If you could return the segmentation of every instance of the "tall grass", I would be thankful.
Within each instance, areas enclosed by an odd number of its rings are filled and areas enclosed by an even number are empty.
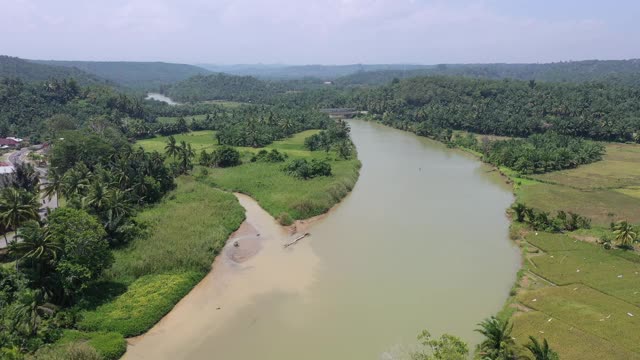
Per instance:
[[[189,177],[182,177],[177,180],[177,189],[167,195],[161,203],[144,211],[137,216],[137,220],[147,225],[149,234],[136,239],[124,249],[115,251],[115,263],[106,275],[112,280],[130,280],[144,275],[180,271],[208,272],[213,260],[231,233],[238,228],[244,219],[244,210],[233,195],[200,183]]]
[[[182,177],[177,180],[178,188],[166,196],[163,202],[143,211],[138,215],[137,220],[147,225],[147,234],[136,239],[125,248],[115,251],[115,263],[105,276],[105,285],[99,291],[97,302],[89,302],[81,312],[82,318],[77,325],[83,330],[116,332],[126,337],[141,334],[150,328],[172,309],[174,305],[194,287],[210,269],[214,258],[224,245],[229,236],[244,220],[244,210],[233,195],[196,181],[190,177]],[[116,284],[115,288],[126,286],[126,291],[117,296],[108,297],[109,290],[106,285],[109,281]]]

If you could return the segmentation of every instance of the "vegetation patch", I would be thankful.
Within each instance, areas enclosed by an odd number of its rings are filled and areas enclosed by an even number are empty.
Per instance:
[[[585,191],[566,186],[537,182],[522,185],[515,190],[518,200],[530,206],[543,211],[552,212],[562,209],[583,215],[591,219],[593,224],[608,226],[612,221],[625,220],[635,223],[640,223],[640,204],[637,198],[611,190],[599,190]]]
[[[216,147],[217,143],[215,140],[215,136],[216,132],[211,130],[202,130],[198,131],[194,131],[181,134],[177,134],[173,135],[177,143],[184,141],[191,144],[194,151],[200,151],[204,149],[211,149]],[[168,136],[158,136],[152,138],[140,140],[136,143],[141,146],[148,152],[157,151],[164,154]]]
[[[332,176],[322,176],[305,180],[291,176],[282,171],[282,163],[275,162],[247,162],[235,167],[222,169],[218,168],[209,169],[208,174],[201,180],[211,185],[227,190],[248,194],[258,201],[263,208],[276,218],[285,212],[294,220],[307,218],[321,214],[327,211],[351,191],[358,177],[360,163],[357,159],[337,160],[337,153],[333,150],[327,151],[309,151],[304,146],[304,139],[318,131],[306,131],[284,140],[275,142],[264,149],[268,150],[275,149],[288,155],[290,160],[325,161],[330,165]],[[257,149],[251,153],[261,151]],[[286,224],[288,219],[284,217]]]
[[[203,272],[182,272],[184,273],[151,275],[144,276],[131,283],[126,292],[112,301],[102,305],[91,311],[82,312],[83,319],[77,324],[80,329],[88,331],[109,331],[119,333],[126,337],[136,336],[148,330],[173,308],[175,304],[191,290],[203,277]]]
[[[79,342],[85,342],[92,347],[102,356],[104,360],[117,360],[125,353],[127,345],[126,341],[122,334],[117,332],[86,332],[74,330],[65,330],[61,339],[56,343],[63,345]]]
[[[573,284],[568,286],[550,287],[524,293],[518,296],[518,300],[529,307],[549,315],[551,321],[558,319],[570,325],[592,334],[597,335],[616,345],[633,352],[640,353],[640,345],[636,338],[627,335],[640,333],[640,324],[634,316],[640,315],[640,307],[633,305],[580,284]]]
[[[125,248],[115,251],[115,261],[112,267],[107,273],[109,279],[126,282],[143,275],[181,271],[208,272],[214,258],[224,245],[229,235],[238,228],[244,219],[244,210],[233,195],[210,187],[197,181],[191,177],[184,176],[177,179],[177,189],[167,195],[163,201],[155,206],[144,210],[137,216],[136,220],[148,226],[148,234],[134,240]]]
[[[640,354],[635,353],[624,349],[616,344],[604,339],[598,334],[593,334],[582,330],[559,319],[554,319],[549,322],[550,316],[541,312],[536,311],[520,312],[511,318],[514,324],[513,335],[518,343],[525,344],[528,340],[528,336],[532,335],[546,338],[558,353],[561,359],[599,360],[603,359],[620,360],[635,360],[640,359]]]

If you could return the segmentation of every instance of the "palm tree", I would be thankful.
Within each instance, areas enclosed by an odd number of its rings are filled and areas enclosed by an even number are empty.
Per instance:
[[[62,183],[61,192],[67,199],[75,195],[81,195],[85,194],[85,190],[89,187],[89,179],[91,176],[89,169],[81,163],[82,165],[76,166],[65,173],[62,179]]]
[[[108,220],[111,219],[121,217],[128,217],[132,213],[133,209],[129,202],[127,192],[118,189],[114,189],[109,191],[106,198],[105,205]]]
[[[60,244],[52,240],[47,228],[41,228],[39,224],[35,221],[29,221],[22,226],[18,231],[16,237],[21,240],[11,245],[10,252],[15,255],[21,261],[25,261],[31,264],[35,269],[40,279],[44,278],[47,274],[47,270],[52,266],[62,252],[62,248]]]
[[[617,241],[619,246],[626,247],[628,248],[633,246],[633,244],[637,239],[638,235],[633,226],[626,221],[621,221],[616,223],[613,228],[613,232],[615,236],[615,240]]]
[[[11,319],[11,327],[21,334],[29,337],[35,335],[41,322],[41,318],[38,312],[39,303],[42,302],[42,296],[40,291],[28,289],[28,290],[19,292],[19,297],[15,303],[15,307]]]
[[[49,181],[45,184],[44,189],[44,196],[49,198],[50,201],[55,193],[56,198],[56,207],[59,207],[59,196],[62,190],[63,184],[62,177],[55,171],[51,171],[49,174]]]
[[[191,160],[195,155],[190,143],[188,144],[182,140],[179,150],[180,162],[181,172],[184,173],[188,172],[192,166]]]
[[[39,201],[36,199],[36,195],[26,191],[10,187],[11,188],[4,188],[0,194],[0,221],[5,229],[16,229],[26,221],[39,219],[38,218]],[[4,233],[5,241],[7,241],[6,232]]]
[[[485,338],[478,346],[479,353],[483,356],[483,358],[494,360],[506,360],[517,359],[515,352],[515,342],[511,335],[513,326],[507,321],[503,321],[493,316],[478,324],[479,328],[474,331],[481,333]]]
[[[541,345],[538,340],[532,336],[529,336],[530,342],[524,346],[531,352],[533,356],[533,360],[559,360],[558,354],[550,348],[548,343],[546,339],[543,339],[543,343]]]
[[[527,209],[527,208],[524,204],[520,203],[516,203],[512,208],[513,209],[516,216],[516,221],[519,222],[523,222],[525,219],[525,213]]]
[[[172,135],[168,137],[167,145],[166,143],[165,148],[165,154],[170,157],[174,158],[178,155],[180,151],[175,139]]]
[[[108,187],[103,183],[96,178],[91,185],[88,195],[82,199],[85,206],[89,207],[97,212],[104,208],[105,202],[107,201],[108,191]]]

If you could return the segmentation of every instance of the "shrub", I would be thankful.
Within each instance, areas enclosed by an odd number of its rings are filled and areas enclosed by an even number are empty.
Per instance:
[[[291,216],[286,212],[282,212],[278,217],[277,219],[280,224],[284,226],[288,226],[292,224],[293,224],[293,220]]]
[[[272,149],[270,152],[264,149],[262,149],[256,154],[251,158],[251,162],[269,162],[273,163],[278,162],[284,162],[287,157],[288,157],[286,153],[281,153],[276,149]]]
[[[228,146],[221,146],[214,151],[211,155],[210,163],[212,166],[224,168],[225,167],[231,167],[236,166],[241,164],[240,153],[235,148]]]
[[[549,232],[572,231],[579,229],[589,229],[591,226],[591,221],[589,218],[570,212],[559,211],[555,217],[551,216],[550,213],[536,210],[518,202],[511,208],[516,218],[516,222],[526,223],[535,230],[547,231]]]
[[[323,160],[313,159],[309,162],[305,159],[297,159],[285,165],[283,170],[290,175],[302,179],[308,179],[313,178],[319,176],[331,176],[332,174],[331,166],[327,160]]]
[[[125,353],[127,344],[125,338],[120,333],[114,332],[84,332],[76,330],[68,330],[64,332],[63,337],[59,340],[58,344],[70,344],[70,347],[77,347],[76,343],[81,342],[85,342],[105,360],[117,360]],[[87,351],[80,350],[76,351],[80,354]]]
[[[83,343],[75,343],[70,345],[66,350],[66,359],[69,360],[114,360],[120,357],[109,357],[101,356],[98,351],[91,346],[87,344]]]

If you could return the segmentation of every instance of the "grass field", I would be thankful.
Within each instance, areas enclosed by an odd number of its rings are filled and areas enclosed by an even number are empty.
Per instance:
[[[593,228],[578,230],[568,234],[528,233],[520,243],[526,248],[524,268],[527,280],[520,282],[516,297],[512,299],[518,309],[512,317],[515,338],[521,343],[526,343],[528,335],[547,339],[562,359],[640,359],[640,345],[637,341],[637,335],[640,330],[640,254],[618,249],[606,250],[594,241],[611,232],[607,226],[613,221],[626,220],[636,224],[640,223],[640,145],[626,144],[607,144],[607,153],[601,161],[571,169],[523,178],[507,169],[500,169],[514,180],[514,191],[518,201],[553,214],[559,210],[572,211],[592,219]],[[531,246],[540,249],[540,253],[530,250]],[[522,306],[532,310],[523,313]]]
[[[570,234],[552,234],[541,232],[530,232],[522,239],[526,248],[533,246],[543,252],[539,253],[531,251],[526,252],[525,271],[532,274],[527,282],[521,282],[514,302],[532,310],[527,312],[518,311],[511,317],[514,324],[514,336],[524,344],[528,335],[546,338],[563,359],[640,359],[640,344],[632,334],[637,334],[640,328],[640,256],[633,252],[616,249],[605,250],[601,245],[582,241],[577,239],[598,235],[606,229],[597,229],[580,230]],[[547,281],[534,281],[537,275]]]
[[[514,326],[512,335],[516,338],[516,342],[523,345],[527,343],[529,335],[539,338],[547,338],[552,348],[558,352],[562,360],[600,360],[604,359],[619,360],[640,360],[640,355],[624,349],[616,344],[602,338],[597,334],[593,334],[582,330],[560,320],[556,319],[549,321],[551,317],[544,313],[535,311],[517,313],[512,319]]]
[[[177,180],[177,189],[167,195],[161,203],[142,211],[137,217],[138,221],[148,225],[147,235],[139,237],[126,247],[115,251],[115,263],[105,276],[106,283],[98,299],[106,302],[86,305],[81,312],[82,319],[78,324],[80,329],[88,331],[115,331],[126,337],[143,333],[158,321],[184,296],[196,285],[209,270],[214,258],[221,249],[229,235],[238,228],[244,219],[244,210],[233,195],[211,187],[190,177],[182,177]],[[107,296],[108,287],[123,289],[115,296]]]
[[[572,211],[591,218],[594,224],[601,225],[607,225],[612,221],[627,220],[633,223],[640,223],[640,145],[634,144],[608,144],[606,148],[607,152],[603,160],[573,169],[533,176],[532,179],[538,181],[530,181],[517,189],[516,194],[519,200],[530,206],[546,211],[554,212],[558,210]]]
[[[267,147],[286,153],[291,158],[322,159],[326,158],[330,160],[333,175],[329,177],[319,177],[307,180],[297,179],[285,173],[281,170],[283,163],[254,163],[246,162],[237,167],[222,169],[209,169],[207,177],[203,181],[214,186],[231,191],[241,192],[249,195],[256,199],[265,210],[275,217],[279,216],[283,213],[287,213],[294,219],[303,219],[324,213],[341,200],[353,187],[358,177],[360,163],[357,159],[345,160],[337,160],[334,152],[327,153],[320,151],[311,152],[304,148],[304,139],[317,131],[304,131],[286,140],[275,142]],[[250,151],[258,151],[258,148]]]
[[[207,130],[203,130],[201,131],[196,131],[183,134],[176,134],[174,137],[178,143],[184,141],[191,144],[194,150],[199,152],[203,149],[211,150],[217,146],[217,141],[215,138],[215,131]],[[161,136],[152,138],[140,140],[136,143],[144,148],[148,152],[157,151],[163,154],[165,150],[164,150],[168,137],[164,136]]]
[[[336,152],[308,151],[304,146],[304,139],[318,132],[318,130],[308,130],[281,141],[277,141],[264,148],[269,149],[276,149],[287,154],[290,159],[298,158],[313,159],[329,159],[332,167],[333,177],[320,177],[308,180],[301,180],[286,174],[281,170],[283,163],[251,163],[249,160],[252,154],[262,150],[243,147],[237,148],[243,155],[243,164],[232,168],[219,168],[207,169],[208,175],[198,178],[205,183],[225,190],[245,193],[256,199],[266,211],[275,217],[287,212],[293,219],[303,219],[324,213],[343,198],[352,188],[357,180],[360,163],[357,159],[345,160],[337,160]],[[198,131],[175,136],[177,141],[183,140],[191,143],[196,152],[203,149],[212,150],[217,147],[213,131]],[[137,142],[147,151],[163,151],[168,137],[158,137]],[[194,173],[199,174],[200,170],[195,168]]]
[[[554,320],[557,319],[583,331],[596,335],[629,351],[640,354],[640,344],[637,337],[628,335],[640,333],[640,322],[634,316],[640,315],[638,307],[621,300],[613,298],[589,287],[579,284],[574,284],[567,286],[549,287],[519,294],[519,301],[529,307],[547,315]]]

